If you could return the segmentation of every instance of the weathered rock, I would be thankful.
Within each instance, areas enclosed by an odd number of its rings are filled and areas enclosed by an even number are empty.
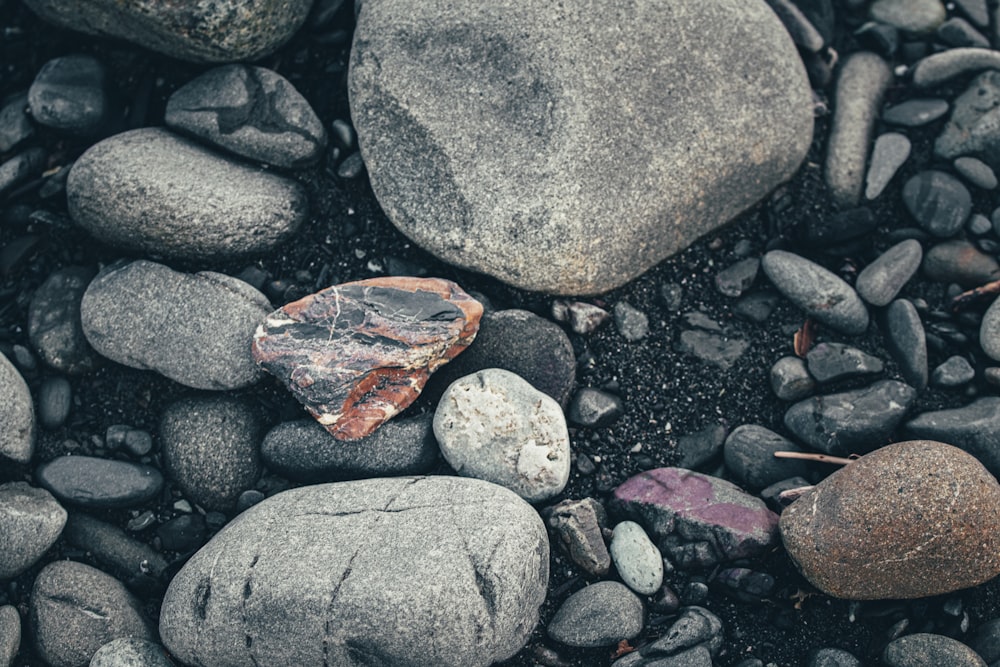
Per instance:
[[[375,193],[392,222],[418,244],[451,263],[486,273],[522,288],[562,294],[598,293],[617,287],[739,213],[794,172],[808,150],[812,129],[810,90],[802,63],[784,27],[765,3],[730,0],[665,5],[651,2],[624,13],[616,2],[563,6],[507,0],[486,5],[475,0],[412,3],[401,0],[366,1],[355,34],[349,82],[352,116]],[[599,232],[610,219],[618,222],[615,235]],[[696,136],[697,152],[676,138]],[[621,76],[624,70],[645,72],[644,76]],[[621,100],[629,100],[629,113],[621,114]],[[624,162],[634,166],[626,174],[616,166]]]
[[[17,463],[28,463],[33,456],[35,445],[35,419],[33,401],[29,390],[23,378],[6,356],[0,353],[0,455]]]
[[[816,387],[816,382],[809,373],[805,360],[799,357],[791,356],[786,356],[775,362],[770,371],[769,377],[772,390],[779,399],[786,401],[797,401],[811,395]]]
[[[82,374],[94,369],[100,360],[85,338],[80,319],[80,303],[87,286],[96,274],[96,270],[86,267],[69,267],[53,272],[35,292],[30,303],[28,315],[28,331],[29,339],[43,361],[53,368],[71,375]]]
[[[610,317],[610,313],[599,306],[584,302],[561,299],[555,299],[552,305],[552,316],[556,321],[568,323],[572,331],[581,335],[586,335],[594,332]]]
[[[624,413],[624,404],[618,396],[596,389],[583,387],[574,395],[566,415],[568,421],[575,426],[590,428],[601,428],[607,426],[617,420]]]
[[[53,545],[65,526],[67,513],[49,492],[29,486],[26,482],[12,482],[0,486],[0,580],[12,578],[29,568]]]
[[[977,585],[1000,574],[1000,485],[975,458],[955,447],[932,441],[909,441],[883,447],[838,470],[786,508],[780,520],[781,535],[792,559],[812,584],[832,596],[851,599],[907,599],[937,595]]]
[[[951,117],[934,144],[935,154],[946,159],[954,159],[963,155],[975,155],[994,167],[1000,166],[1000,136],[996,131],[996,125],[1000,118],[1000,72],[992,69],[977,76],[968,87],[955,101]]]
[[[354,441],[372,433],[377,427],[407,407],[418,396],[431,373],[463,351],[475,339],[483,306],[451,281],[433,278],[387,278],[370,279],[334,286],[287,305],[269,315],[254,335],[252,350],[256,362],[278,378],[307,409],[335,438]]]
[[[549,560],[547,535],[538,514],[512,492],[482,481],[451,477],[364,480],[309,486],[279,493],[246,510],[203,547],[172,580],[161,609],[160,633],[166,647],[179,661],[225,667],[242,667],[248,664],[342,665],[485,666],[510,657],[522,647],[535,626],[546,593]],[[336,539],[316,540],[318,534],[337,535]]]
[[[155,642],[143,639],[123,637],[111,641],[100,648],[94,655],[89,663],[89,667],[172,667],[174,663],[169,660],[163,647]]]
[[[808,467],[804,461],[792,459],[781,459],[774,456],[775,452],[782,451],[798,452],[802,451],[799,446],[776,433],[762,426],[746,424],[738,427],[726,438],[724,446],[724,455],[726,466],[733,474],[737,480],[750,489],[759,490],[790,477],[807,475]]]
[[[87,55],[70,55],[49,60],[38,72],[29,90],[28,101],[33,119],[42,125],[76,135],[90,136],[96,133],[109,122],[111,110],[107,94],[107,76],[104,66],[94,57]]]
[[[601,577],[607,574],[611,563],[610,555],[604,541],[603,534],[607,522],[606,511],[599,501],[592,498],[586,498],[581,500],[565,500],[543,511],[548,524],[559,538],[558,542],[567,552],[575,563],[592,576]]]
[[[639,634],[643,627],[643,606],[639,598],[621,583],[610,581],[601,581],[577,591],[562,604],[548,625],[547,632],[552,639],[566,645],[578,647],[595,647],[612,645],[623,639],[629,639]]]
[[[0,667],[11,667],[19,650],[21,642],[21,621],[19,611],[12,605],[0,606]]]
[[[941,282],[954,282],[963,287],[972,288],[1000,278],[1000,265],[994,257],[982,252],[971,243],[965,240],[951,240],[935,244],[925,253],[922,265],[923,272],[929,280]]]
[[[638,594],[653,595],[663,583],[664,567],[662,555],[641,526],[633,521],[623,521],[615,526],[609,550],[617,571],[626,585]]]
[[[806,356],[809,373],[820,383],[826,383],[848,378],[881,373],[885,367],[881,360],[857,348],[842,343],[832,342],[822,342],[810,349]]]
[[[927,633],[918,633],[896,638],[886,646],[882,654],[882,659],[888,667],[928,667],[946,664],[950,667],[987,667],[987,663],[968,646],[957,640],[943,635]]]
[[[36,477],[38,483],[64,502],[90,508],[127,508],[139,505],[150,500],[158,495],[163,485],[163,478],[158,469],[152,466],[89,456],[67,456],[59,457],[37,468]]]

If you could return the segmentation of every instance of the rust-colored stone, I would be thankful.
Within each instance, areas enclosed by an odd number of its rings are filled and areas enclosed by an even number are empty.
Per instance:
[[[254,335],[252,352],[257,363],[284,382],[300,402],[336,438],[348,441],[363,438],[414,401],[433,372],[462,352],[476,337],[483,306],[451,281],[433,278],[383,277],[337,285],[286,305],[269,316]]]

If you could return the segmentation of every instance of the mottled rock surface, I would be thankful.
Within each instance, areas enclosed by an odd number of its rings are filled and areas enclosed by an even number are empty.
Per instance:
[[[0,455],[18,463],[28,463],[34,454],[36,426],[33,401],[29,389],[22,376],[6,356],[0,353]]]
[[[64,502],[90,508],[125,508],[139,505],[152,499],[158,495],[163,486],[163,477],[159,470],[153,466],[91,456],[75,456],[63,455],[39,467],[36,473],[38,483]]]
[[[600,581],[576,592],[563,603],[547,627],[548,635],[556,641],[570,646],[585,647],[610,646],[623,639],[629,639],[639,634],[643,627],[643,608],[641,600],[621,583],[613,581]]]
[[[12,578],[29,568],[53,545],[65,526],[68,514],[48,491],[30,486],[24,482],[11,482],[0,486],[0,580]]]
[[[29,339],[43,361],[56,370],[72,375],[82,374],[94,369],[99,364],[99,357],[90,346],[83,332],[80,315],[80,303],[87,287],[97,272],[89,267],[68,267],[53,272],[33,294],[28,313],[28,331]]]

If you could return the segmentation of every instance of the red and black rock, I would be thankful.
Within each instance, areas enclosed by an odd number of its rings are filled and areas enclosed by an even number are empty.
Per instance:
[[[333,286],[289,304],[269,315],[254,336],[252,351],[257,363],[284,382],[304,406],[335,437],[344,441],[362,438],[415,401],[432,372],[461,353],[476,338],[483,307],[452,281],[434,278],[384,277]]]

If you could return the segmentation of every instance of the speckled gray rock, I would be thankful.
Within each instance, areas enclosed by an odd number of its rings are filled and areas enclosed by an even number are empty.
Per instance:
[[[906,382],[919,390],[923,389],[927,386],[929,377],[927,344],[925,331],[918,312],[911,301],[904,299],[897,299],[890,304],[880,319],[880,326],[885,335],[886,347],[899,366],[901,375]]]
[[[141,611],[141,605],[118,580],[88,565],[71,561],[56,561],[46,566],[37,576],[31,596],[29,621],[33,631],[35,647],[41,658],[52,667],[80,667],[87,664],[100,647],[117,638],[126,637],[152,639],[152,633]]]
[[[911,142],[905,135],[894,132],[889,132],[880,135],[875,142],[865,182],[865,199],[872,200],[879,196],[909,156],[911,149]]]
[[[963,385],[973,380],[975,376],[975,370],[966,358],[958,355],[953,355],[947,359],[933,370],[931,374],[931,384],[943,387],[955,387]]]
[[[983,316],[980,326],[979,339],[983,350],[991,359],[1000,360],[1000,299],[994,300]]]
[[[775,458],[774,453],[780,451],[800,452],[803,450],[796,444],[767,428],[757,425],[740,425],[726,439],[724,446],[724,455],[726,466],[741,484],[752,490],[759,490],[790,477],[807,475],[809,466],[802,460]]]
[[[97,367],[99,358],[85,338],[80,319],[80,303],[87,287],[97,271],[88,267],[68,267],[54,271],[34,293],[29,306],[28,319],[28,331],[29,339],[43,361],[54,369],[72,375],[84,374]]]
[[[162,128],[144,128],[115,135],[89,148],[74,164],[67,180],[67,204],[72,219],[96,238],[111,245],[158,256],[167,256],[205,262],[269,251],[295,233],[307,216],[308,202],[304,189],[294,181],[230,160],[196,143]]]
[[[11,482],[0,486],[0,580],[13,578],[33,565],[55,542],[62,531],[67,519],[67,513],[48,491],[30,486],[24,482]]]
[[[547,627],[548,636],[557,642],[576,647],[596,647],[613,645],[623,639],[629,639],[639,634],[643,628],[644,614],[641,600],[623,584],[612,581],[601,581],[581,589],[569,597],[559,608]]]
[[[309,104],[295,88],[280,74],[262,67],[242,65],[227,65],[207,71],[170,95],[165,112],[165,122],[171,128],[194,136],[244,157],[282,167],[298,167],[310,165],[319,159],[326,145],[327,135],[323,125]]]
[[[172,580],[161,608],[160,633],[166,647],[181,662],[210,664],[214,667],[244,667],[248,664],[342,665],[346,667],[376,664],[445,667],[487,666],[516,654],[533,630],[547,589],[549,556],[547,533],[536,511],[510,491],[483,481],[451,477],[364,480],[302,487],[274,495],[242,513],[195,555]],[[318,534],[336,535],[338,539],[316,540]]]
[[[49,60],[38,72],[29,90],[28,101],[33,119],[42,125],[71,134],[83,136],[93,135],[108,123],[111,112],[106,89],[107,85],[105,68],[95,57],[87,55],[70,55]]]
[[[957,76],[982,70],[1000,68],[1000,51],[978,48],[966,47],[964,48],[954,48],[929,55],[917,62],[912,69],[912,83],[919,88],[933,88]]]
[[[591,428],[599,428],[607,426],[619,418],[624,413],[624,404],[618,396],[596,389],[584,387],[575,394],[566,414],[568,422],[576,426]]]
[[[880,359],[852,346],[836,342],[821,342],[812,347],[806,355],[806,360],[809,372],[819,383],[828,383],[848,378],[881,373],[885,367]]]
[[[869,9],[869,14],[874,20],[892,25],[903,31],[916,34],[924,34],[934,31],[946,18],[945,6],[938,0],[875,0]]]
[[[247,386],[259,380],[263,374],[251,356],[251,341],[256,328],[272,309],[266,297],[243,281],[215,272],[180,273],[160,264],[139,260],[125,265],[112,265],[100,273],[89,286],[81,302],[81,316],[84,333],[92,346],[105,357],[134,368],[153,370],[181,384],[200,389],[233,389]]]
[[[975,157],[965,156],[954,160],[953,165],[955,169],[966,181],[975,186],[987,190],[993,190],[1000,184],[994,171],[989,165]]]
[[[770,280],[780,292],[808,315],[838,331],[851,335],[859,335],[867,329],[869,321],[868,311],[854,289],[830,271],[796,254],[780,250],[773,250],[763,256],[762,268]]]
[[[888,667],[936,667],[946,665],[950,667],[987,667],[987,663],[967,645],[955,639],[942,635],[926,633],[919,633],[896,638],[886,646],[882,654],[882,659]]]
[[[183,399],[166,407],[161,418],[159,430],[162,456],[166,472],[176,482],[187,498],[209,510],[232,511],[240,494],[254,485],[261,473],[259,446],[263,434],[259,408],[242,399],[229,396],[213,396]]]
[[[111,641],[100,648],[94,655],[89,663],[89,667],[173,667],[173,663],[169,660],[163,647],[155,642],[143,639],[122,637]]]
[[[163,485],[163,477],[157,468],[147,465],[90,456],[76,456],[64,455],[40,466],[35,474],[37,482],[63,502],[89,508],[127,508],[137,506],[150,500],[158,495]]]
[[[664,569],[663,559],[659,550],[650,539],[643,528],[638,523],[631,521],[623,521],[615,526],[609,549],[612,559],[619,574],[626,585],[640,595],[653,595],[663,583]]]
[[[0,456],[19,463],[27,463],[33,456],[35,445],[35,416],[32,398],[26,383],[16,368],[4,355],[0,353]]]
[[[646,3],[624,13],[616,2],[558,6],[546,3],[455,1],[374,0],[363,5],[355,35],[349,83],[352,116],[375,194],[392,222],[418,244],[450,263],[486,273],[525,289],[562,294],[593,294],[620,286],[747,208],[794,172],[808,150],[813,126],[810,91],[803,65],[786,30],[765,2],[732,0],[672,4]],[[698,136],[696,158],[679,136]],[[599,232],[609,219],[617,221],[615,235]],[[644,76],[621,76],[623,69],[645,72]],[[621,114],[622,99],[629,99],[630,113]],[[634,166],[627,173],[616,166],[624,162]],[[595,136],[615,137],[615,141],[594,141]]]
[[[861,298],[870,304],[879,307],[888,305],[896,296],[902,288],[917,271],[923,258],[923,252],[920,243],[912,238],[896,244],[881,254],[870,264],[863,269],[857,278],[855,288]]]
[[[452,384],[441,398],[434,416],[433,429],[445,460],[460,474],[486,480],[507,487],[530,502],[540,502],[560,493],[568,481],[571,461],[569,437],[563,412],[556,402],[513,373],[500,369],[487,369],[461,379]]]
[[[832,648],[821,648],[812,653],[806,667],[863,667],[863,664],[853,655],[845,650]]]
[[[168,563],[162,554],[147,544],[129,535],[119,528],[78,510],[69,513],[69,517],[62,535],[68,543],[89,553],[111,572],[122,577],[130,585],[137,582],[148,584],[153,583],[149,577],[160,577],[168,567]]]
[[[993,396],[984,396],[963,407],[922,413],[905,424],[904,432],[907,437],[934,440],[948,443],[964,450],[978,459],[994,475],[1000,475],[1000,398]]]
[[[902,194],[904,205],[920,226],[929,233],[939,238],[947,238],[953,236],[963,227],[971,212],[972,203],[969,191],[958,179],[947,173],[935,170],[925,170],[910,178],[904,186]]]
[[[289,39],[305,20],[313,0],[224,0],[208,3],[164,3],[157,0],[134,0],[124,4],[115,0],[30,0],[26,4],[44,19],[61,27],[101,36],[125,39],[146,48],[189,61],[208,63],[258,59],[272,52]]]
[[[793,356],[786,356],[778,360],[772,367],[769,374],[770,383],[772,390],[779,399],[787,401],[798,401],[812,394],[816,386],[816,382],[809,373],[804,359]]]
[[[931,123],[946,114],[949,109],[948,101],[937,98],[916,98],[887,108],[882,112],[881,120],[890,124],[911,127],[917,127]]]
[[[616,327],[620,335],[629,342],[637,342],[649,335],[649,323],[647,315],[625,301],[619,301],[614,305],[613,312]]]
[[[0,606],[0,667],[11,667],[20,647],[21,639],[21,622],[18,610],[10,605]]]

